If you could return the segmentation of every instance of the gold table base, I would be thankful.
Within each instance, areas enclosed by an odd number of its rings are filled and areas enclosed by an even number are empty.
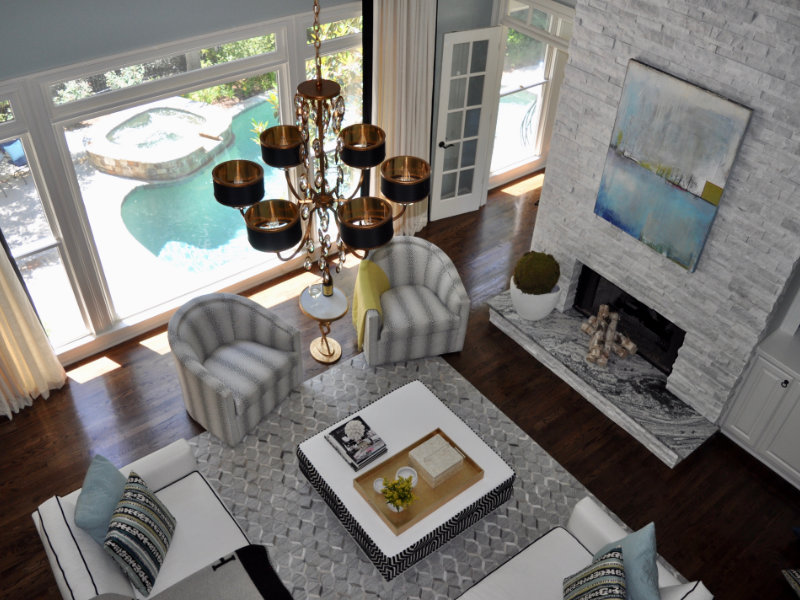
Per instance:
[[[335,340],[326,336],[314,339],[310,345],[310,355],[317,361],[324,364],[330,364],[334,363],[340,359],[342,354],[341,345]]]

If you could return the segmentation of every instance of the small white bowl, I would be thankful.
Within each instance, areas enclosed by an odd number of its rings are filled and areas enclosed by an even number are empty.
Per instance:
[[[373,482],[373,487],[374,491],[380,494],[382,491],[384,486],[383,482],[383,478],[378,477],[380,478],[376,478]]]
[[[396,473],[396,478],[406,478],[410,476],[412,479],[412,487],[416,486],[418,479],[418,475],[415,469],[409,466],[405,466],[398,469]]]

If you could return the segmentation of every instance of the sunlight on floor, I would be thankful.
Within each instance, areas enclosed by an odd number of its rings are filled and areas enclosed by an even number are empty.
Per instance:
[[[503,187],[502,191],[511,195],[520,196],[526,193],[538,190],[542,187],[544,179],[544,174],[543,172],[513,184]]]
[[[168,342],[168,335],[166,331],[147,338],[139,342],[139,344],[160,355],[164,355],[170,352],[170,348]]]
[[[71,379],[78,383],[85,383],[99,376],[104,375],[122,366],[109,358],[104,356],[75,368],[67,371],[67,376]]]

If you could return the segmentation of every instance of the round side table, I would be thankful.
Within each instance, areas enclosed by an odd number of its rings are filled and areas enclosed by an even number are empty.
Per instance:
[[[348,311],[348,301],[344,293],[339,288],[334,288],[332,296],[325,296],[321,294],[316,297],[312,297],[309,292],[309,288],[305,288],[300,295],[299,302],[301,311],[308,316],[319,322],[321,337],[314,339],[310,345],[310,352],[312,357],[319,362],[326,364],[331,364],[339,360],[342,354],[341,345],[335,340],[328,337],[331,322],[342,318]]]

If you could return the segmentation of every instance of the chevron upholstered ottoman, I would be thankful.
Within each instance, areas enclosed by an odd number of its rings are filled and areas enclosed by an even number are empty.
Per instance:
[[[301,470],[387,581],[435,550],[508,500],[511,496],[515,473],[472,429],[443,403],[421,382],[414,381],[397,389],[301,443],[297,450]],[[394,455],[438,428],[484,472],[478,480],[406,529],[398,533],[387,524],[354,484],[356,478],[383,462],[390,461]],[[359,415],[386,443],[389,452],[356,473],[325,438],[326,433],[355,416]]]

